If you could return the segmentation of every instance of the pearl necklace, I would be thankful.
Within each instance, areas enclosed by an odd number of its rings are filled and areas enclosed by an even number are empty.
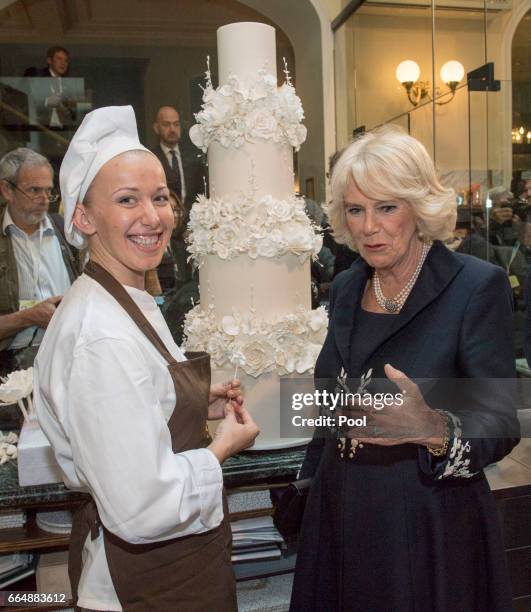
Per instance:
[[[403,289],[393,298],[386,298],[382,291],[379,277],[377,271],[374,269],[373,278],[373,287],[376,300],[379,306],[387,312],[390,313],[396,313],[400,312],[419,275],[432,243],[431,242],[423,244],[420,258],[415,270]]]

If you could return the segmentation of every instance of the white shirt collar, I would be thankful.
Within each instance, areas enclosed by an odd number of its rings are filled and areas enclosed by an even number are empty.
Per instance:
[[[9,210],[8,206],[6,205],[2,228],[3,234],[7,235],[7,228],[12,225],[22,232],[16,225],[11,216]],[[53,226],[47,214],[44,218],[40,223],[39,228],[42,228],[43,233],[49,230],[54,231]]]
[[[170,150],[175,150],[177,157],[180,157],[180,152],[178,144],[177,144],[173,147],[169,147],[164,144],[160,141],[160,147],[163,152],[166,156],[167,158],[170,154]]]

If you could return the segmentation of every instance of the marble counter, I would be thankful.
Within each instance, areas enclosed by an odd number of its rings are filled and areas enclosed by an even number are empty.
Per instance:
[[[272,484],[289,482],[294,479],[304,457],[304,448],[283,450],[252,452],[243,453],[227,460],[223,467],[224,480],[227,488],[259,486],[264,483]],[[10,462],[0,466],[0,510],[15,508],[57,504],[61,505],[67,503],[81,501],[86,497],[82,494],[70,491],[62,484],[54,484],[24,487],[18,485],[17,467],[16,462]]]
[[[230,489],[241,487],[258,487],[264,484],[286,483],[294,479],[304,457],[304,448],[282,450],[243,453],[227,460],[223,467],[223,473],[226,486]],[[58,504],[81,501],[85,495],[70,491],[62,484],[54,484],[26,487],[19,487],[16,462],[10,462],[0,466],[0,509]],[[509,491],[515,492],[515,488],[531,487],[531,439],[525,437],[510,455],[497,464],[487,467],[485,472],[492,490],[496,497],[502,497]]]

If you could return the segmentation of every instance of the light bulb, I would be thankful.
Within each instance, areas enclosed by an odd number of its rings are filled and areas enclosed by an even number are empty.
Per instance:
[[[463,78],[465,72],[464,68],[461,63],[455,60],[450,60],[445,63],[441,68],[440,73],[441,80],[445,83],[449,83],[453,82],[455,83],[460,82]]]
[[[412,82],[413,83],[417,81],[420,75],[420,69],[417,63],[411,60],[404,60],[397,66],[395,74],[396,74],[396,77],[400,83]]]
[[[523,126],[522,125],[519,129],[519,133],[522,135],[524,134],[524,130],[525,131]]]

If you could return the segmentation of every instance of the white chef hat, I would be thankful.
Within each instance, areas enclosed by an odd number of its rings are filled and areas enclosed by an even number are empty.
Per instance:
[[[73,225],[72,219],[77,202],[82,202],[95,176],[105,163],[123,152],[134,150],[149,150],[139,142],[134,111],[131,106],[102,107],[87,114],[71,140],[60,169],[60,186],[64,210],[64,224],[66,238],[70,244],[79,249],[87,245],[86,237]]]

